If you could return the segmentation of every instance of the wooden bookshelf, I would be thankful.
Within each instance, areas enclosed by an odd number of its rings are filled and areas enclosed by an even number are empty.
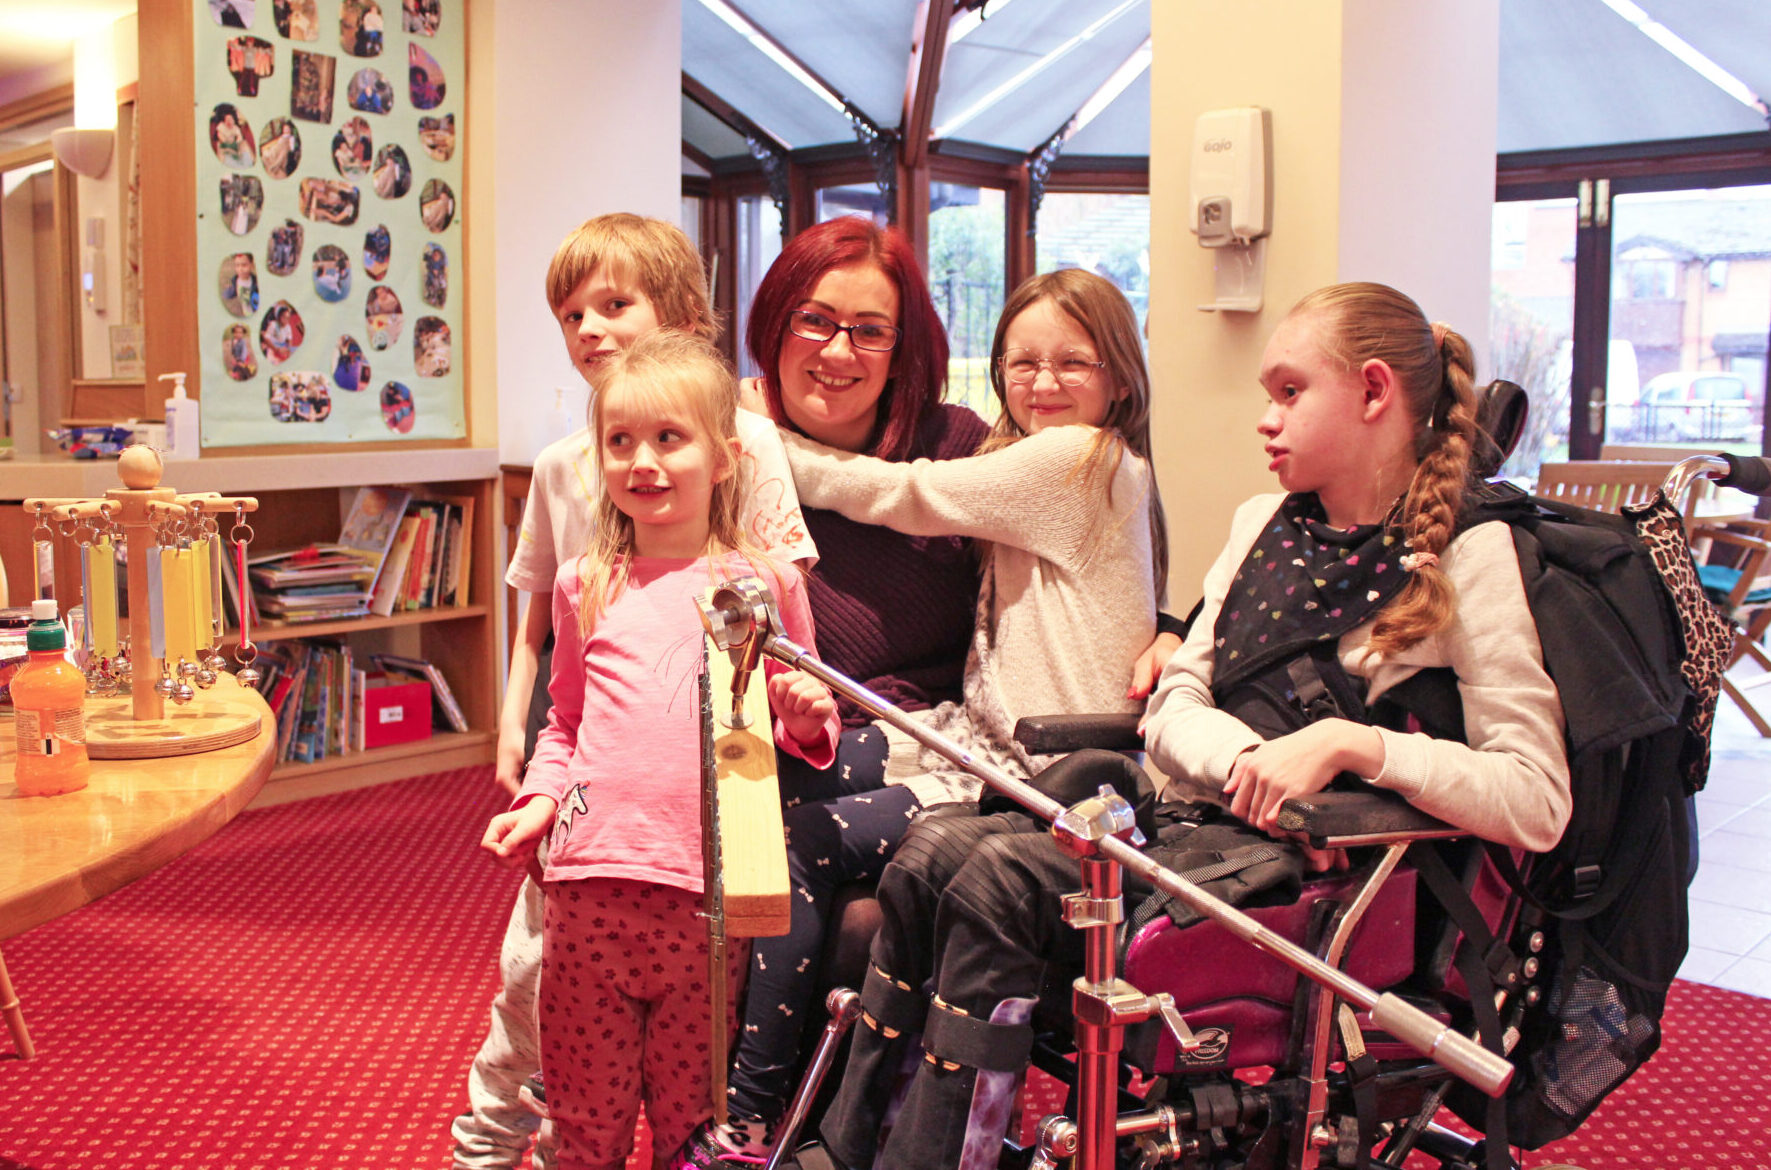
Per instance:
[[[429,660],[443,672],[467,720],[468,733],[438,730],[425,740],[326,758],[311,764],[278,764],[256,803],[275,803],[492,761],[501,688],[496,623],[502,568],[495,531],[500,493],[496,450],[472,449],[319,453],[313,456],[210,457],[168,463],[165,483],[180,490],[257,496],[261,507],[251,518],[254,552],[335,539],[359,485],[409,485],[419,496],[467,496],[473,499],[467,605],[411,610],[389,615],[300,623],[264,623],[254,628],[253,640],[261,645],[310,638],[347,639],[359,656],[382,652]],[[15,583],[14,598],[29,592],[30,520],[16,501],[35,494],[100,496],[116,483],[115,461],[79,464],[63,459],[0,464],[0,549]],[[79,572],[73,542],[58,542],[58,562],[64,605],[78,593]],[[232,640],[222,650],[232,664]],[[223,517],[222,532],[225,537],[232,519]]]
[[[335,620],[291,623],[281,622],[262,622],[253,628],[254,642],[263,642],[360,634],[373,630],[420,626],[435,623],[486,617],[491,607],[481,604],[436,607],[384,616],[373,615]]]

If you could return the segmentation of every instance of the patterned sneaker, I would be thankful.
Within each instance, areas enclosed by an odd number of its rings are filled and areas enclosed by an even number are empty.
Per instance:
[[[544,1084],[540,1073],[535,1073],[518,1090],[519,1101],[538,1117],[545,1119],[549,1117]]]
[[[757,1165],[764,1162],[773,1144],[773,1124],[758,1119],[733,1118],[723,1125],[708,1121],[695,1131],[671,1160],[671,1170],[710,1170],[741,1165]]]

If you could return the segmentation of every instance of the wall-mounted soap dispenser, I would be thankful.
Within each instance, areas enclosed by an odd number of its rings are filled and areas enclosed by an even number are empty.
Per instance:
[[[1272,166],[1270,111],[1259,107],[1242,107],[1206,112],[1196,122],[1190,168],[1190,186],[1193,220],[1190,226],[1201,246],[1214,249],[1215,302],[1197,306],[1204,311],[1258,311],[1262,305],[1266,238],[1271,230]]]

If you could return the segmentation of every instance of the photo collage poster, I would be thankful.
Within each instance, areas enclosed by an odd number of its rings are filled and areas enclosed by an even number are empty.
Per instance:
[[[203,447],[458,439],[466,436],[463,374],[462,126],[465,35],[462,0],[194,0],[199,314]]]

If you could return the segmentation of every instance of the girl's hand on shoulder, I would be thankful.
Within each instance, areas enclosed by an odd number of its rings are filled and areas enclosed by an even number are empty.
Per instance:
[[[1323,720],[1244,752],[1235,761],[1224,789],[1234,815],[1266,832],[1277,830],[1277,814],[1285,800],[1321,792],[1340,771],[1352,771],[1361,775],[1376,775],[1383,763],[1383,743],[1373,728],[1339,718]]]
[[[493,817],[482,839],[481,845],[505,865],[514,868],[525,866],[534,852],[534,847],[550,826],[558,806],[551,797],[537,795],[519,808]]]
[[[1126,697],[1131,700],[1143,700],[1148,698],[1167,664],[1183,643],[1181,638],[1173,633],[1159,633],[1147,649],[1135,660]]]
[[[798,743],[810,743],[816,740],[827,722],[836,712],[836,704],[829,690],[815,678],[804,671],[788,670],[772,676],[767,680],[767,693],[771,708],[782,722],[791,738]]]

